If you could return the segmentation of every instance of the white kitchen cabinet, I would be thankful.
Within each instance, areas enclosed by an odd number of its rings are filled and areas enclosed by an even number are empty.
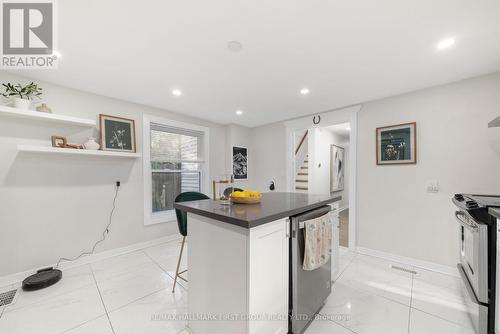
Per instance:
[[[251,228],[245,228],[189,213],[188,217],[189,227],[189,247],[188,252],[189,286],[188,311],[191,317],[198,317],[202,320],[188,320],[189,326],[193,334],[235,334],[286,334],[288,329],[288,244],[286,219],[282,219]]]

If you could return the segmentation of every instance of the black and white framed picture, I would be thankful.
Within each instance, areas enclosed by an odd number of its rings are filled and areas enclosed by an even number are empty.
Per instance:
[[[232,146],[232,162],[234,178],[237,180],[248,180],[248,149],[244,147],[238,146]]]
[[[136,153],[135,123],[134,120],[119,117],[100,114],[99,116],[100,126],[101,146],[102,150],[111,151],[127,152]]]
[[[416,122],[408,123],[382,127],[376,128],[377,152],[377,165],[411,164],[415,164],[417,160],[417,154],[416,147],[417,143],[416,136]]]
[[[331,185],[330,190],[331,193],[344,190],[344,186],[345,156],[345,148],[335,145],[331,145],[331,177],[330,175],[331,180],[330,185]]]

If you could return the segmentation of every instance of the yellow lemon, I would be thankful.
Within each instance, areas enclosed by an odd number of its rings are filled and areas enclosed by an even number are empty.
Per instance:
[[[260,197],[261,195],[261,193],[257,191],[244,190],[242,191],[236,191],[231,194],[232,197]]]

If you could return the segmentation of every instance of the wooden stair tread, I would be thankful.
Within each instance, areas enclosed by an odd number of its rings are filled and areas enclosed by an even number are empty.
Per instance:
[[[308,175],[308,173],[300,173],[299,171],[298,175]]]
[[[308,190],[308,188],[306,187],[297,187],[294,189],[299,190]]]
[[[296,179],[295,182],[306,183],[309,181],[307,180],[300,180]]]

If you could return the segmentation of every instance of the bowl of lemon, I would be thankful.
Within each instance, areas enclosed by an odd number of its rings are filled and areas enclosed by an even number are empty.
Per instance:
[[[246,190],[242,191],[235,191],[231,193],[230,198],[231,202],[239,204],[255,204],[260,203],[262,196],[260,192],[256,191],[251,191]]]

